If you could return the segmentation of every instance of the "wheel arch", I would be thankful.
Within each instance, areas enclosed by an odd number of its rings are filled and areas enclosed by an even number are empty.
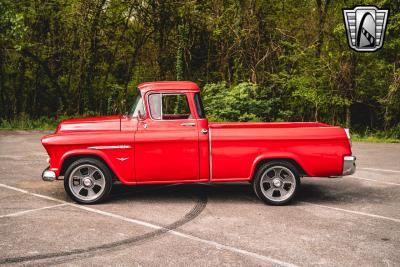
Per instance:
[[[100,161],[110,170],[111,174],[113,177],[113,179],[119,179],[108,160],[106,159],[102,156],[96,153],[90,153],[86,151],[83,151],[79,152],[71,153],[64,155],[64,156],[61,160],[60,176],[63,176],[70,165],[77,160],[84,158],[90,158],[95,159]]]
[[[290,163],[296,168],[300,176],[307,176],[307,173],[298,161],[292,157],[284,156],[279,156],[275,157],[261,157],[256,160],[253,165],[251,176],[251,180],[253,180],[255,175],[257,171],[263,164],[274,161],[282,161]]]

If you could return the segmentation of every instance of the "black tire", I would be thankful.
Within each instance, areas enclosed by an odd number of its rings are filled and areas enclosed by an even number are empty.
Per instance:
[[[67,194],[75,201],[82,204],[96,204],[102,202],[107,199],[111,190],[112,186],[112,175],[108,167],[104,163],[99,160],[91,158],[81,158],[72,163],[67,169],[64,176],[64,187]],[[90,190],[96,195],[91,199],[86,199],[89,197],[83,195],[84,191],[81,190],[82,194],[78,193],[76,189],[74,190],[75,183],[77,183],[77,188],[79,185],[83,186],[82,179],[73,179],[72,175],[81,170],[85,168],[89,167],[94,169],[93,175],[89,175],[89,168],[88,170],[88,174],[84,174],[80,176],[85,176],[85,175],[89,178],[93,178],[93,182],[96,182],[95,175],[101,179],[102,184],[98,186],[101,189],[96,193],[94,189],[97,185],[93,183],[91,187],[83,187],[83,189],[87,191],[88,195]]]
[[[264,163],[261,167],[260,166],[257,170],[254,176],[253,183],[253,189],[258,198],[262,200],[266,203],[272,205],[283,205],[289,203],[296,195],[299,189],[300,185],[300,177],[298,169],[291,163],[286,161],[279,160],[275,160]],[[275,171],[280,169],[278,177]],[[273,177],[271,178],[272,171],[274,173]],[[279,184],[282,186],[277,187]]]

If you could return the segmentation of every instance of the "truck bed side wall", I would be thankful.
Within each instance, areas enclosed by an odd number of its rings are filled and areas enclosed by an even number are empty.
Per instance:
[[[325,176],[340,175],[342,172],[343,156],[351,154],[349,142],[342,128],[332,127],[283,128],[242,128],[214,127],[212,131],[212,181],[237,180],[250,180],[256,166],[260,161],[265,159],[284,158],[295,160],[303,169],[307,176]]]

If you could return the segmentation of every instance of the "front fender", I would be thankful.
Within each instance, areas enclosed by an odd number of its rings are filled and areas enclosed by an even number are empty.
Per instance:
[[[66,152],[60,157],[58,162],[53,162],[52,161],[49,168],[55,171],[57,176],[59,176],[62,167],[64,163],[68,158],[78,156],[94,156],[99,158],[103,160],[107,165],[110,169],[121,182],[125,184],[136,184],[134,177],[133,152],[131,147],[126,149],[103,150],[91,149],[80,149],[70,150]],[[53,168],[52,163],[58,167]]]

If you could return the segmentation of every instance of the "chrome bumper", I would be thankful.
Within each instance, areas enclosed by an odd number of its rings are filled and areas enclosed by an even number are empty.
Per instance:
[[[42,175],[42,180],[47,181],[53,181],[57,178],[55,173],[54,171],[50,171],[48,166],[43,172]]]
[[[345,156],[343,162],[343,170],[342,174],[343,176],[350,175],[354,174],[356,169],[356,157],[354,156]]]

